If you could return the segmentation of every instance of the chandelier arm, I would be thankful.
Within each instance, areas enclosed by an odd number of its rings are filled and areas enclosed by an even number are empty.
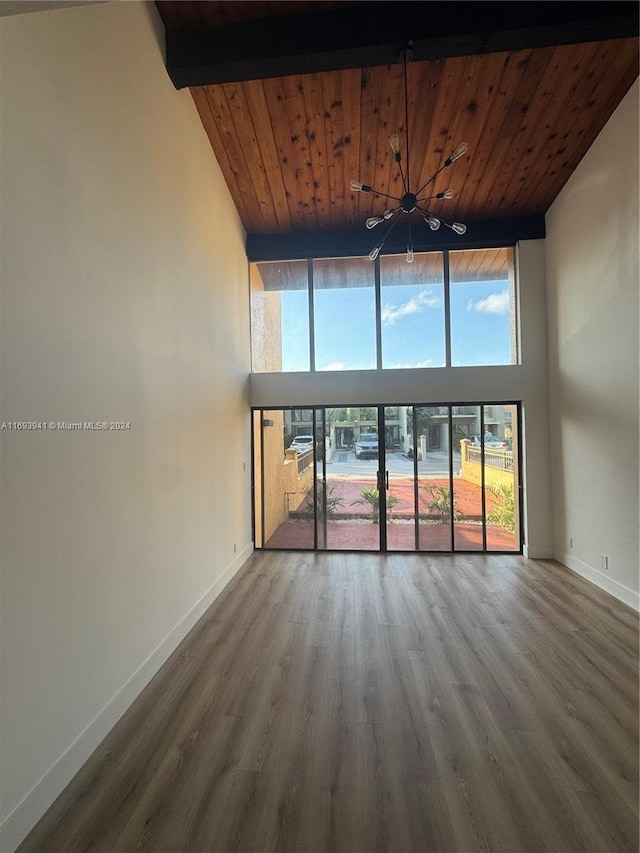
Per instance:
[[[439,220],[442,225],[444,225],[457,233],[462,234],[466,232],[466,227],[460,223],[450,221],[445,219],[438,215],[437,216],[425,208],[417,206],[415,207],[424,215],[431,216]],[[459,225],[465,230],[461,231],[457,230],[454,226],[458,226]]]
[[[399,220],[399,217],[396,212],[395,218],[387,230],[378,246],[378,250],[381,250],[390,234]]]
[[[405,177],[400,160],[397,160],[398,164],[400,173],[402,180],[405,193],[409,193],[408,182],[408,170],[407,173],[407,177]],[[408,169],[408,162],[407,167]]]
[[[424,202],[434,200],[449,199],[453,197],[453,192],[449,190],[435,194],[431,196],[419,198],[416,199],[417,202]]]
[[[378,191],[372,188],[370,191],[372,194],[389,198],[396,201],[401,201],[401,197],[396,197],[384,192]]]
[[[415,195],[419,195],[430,183],[432,183],[435,179],[447,166],[446,161],[417,191]]]

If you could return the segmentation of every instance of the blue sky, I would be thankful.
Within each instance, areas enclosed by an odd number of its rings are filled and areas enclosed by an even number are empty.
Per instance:
[[[381,291],[383,362],[385,368],[437,367],[445,364],[444,309],[444,289],[441,284],[383,286]],[[509,286],[507,281],[450,283],[452,365],[510,364],[511,360]],[[375,338],[375,309],[373,288],[360,287],[316,290],[315,295],[316,370],[374,369],[376,365]],[[306,291],[282,291],[283,370],[308,370],[308,315]]]

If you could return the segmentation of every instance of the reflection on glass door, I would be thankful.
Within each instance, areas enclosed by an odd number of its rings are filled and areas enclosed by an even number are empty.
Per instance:
[[[446,404],[433,405],[265,410],[254,412],[254,527],[256,548],[448,552],[517,551],[521,550],[518,471],[519,413],[518,404],[486,403],[470,405]]]

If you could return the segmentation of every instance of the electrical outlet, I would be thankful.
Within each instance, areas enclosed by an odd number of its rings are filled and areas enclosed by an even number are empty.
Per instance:
[[[603,554],[600,555],[601,563],[601,569],[607,571],[609,567],[608,566],[608,556]]]

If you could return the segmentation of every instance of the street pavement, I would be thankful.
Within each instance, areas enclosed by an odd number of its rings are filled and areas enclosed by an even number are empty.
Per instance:
[[[327,462],[327,474],[336,475],[374,477],[379,467],[378,459],[356,459],[353,451],[337,450],[334,454],[332,460]],[[424,474],[448,476],[449,466],[449,452],[431,451],[426,454],[426,459],[418,461],[418,474]],[[405,477],[412,477],[414,470],[414,460],[410,459],[398,452],[387,453],[386,464],[383,470],[388,470],[390,477],[397,475]],[[453,458],[453,468],[454,476],[459,475],[461,464],[460,454],[454,451]]]

